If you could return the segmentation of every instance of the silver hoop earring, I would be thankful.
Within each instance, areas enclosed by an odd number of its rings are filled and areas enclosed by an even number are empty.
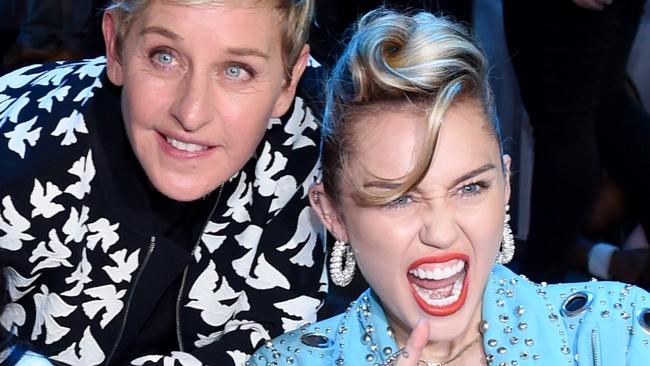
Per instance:
[[[336,240],[332,252],[330,259],[330,275],[333,283],[340,287],[345,287],[351,282],[354,275],[356,265],[353,252],[349,245],[342,241]],[[345,265],[343,265],[343,257],[345,254]]]
[[[506,264],[510,262],[514,256],[515,246],[514,239],[510,225],[509,226],[510,215],[508,214],[509,206],[506,206],[506,214],[504,220],[502,241],[500,250],[497,254],[496,263],[502,264]]]

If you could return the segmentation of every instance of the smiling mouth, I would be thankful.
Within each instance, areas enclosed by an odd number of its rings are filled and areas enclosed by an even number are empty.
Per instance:
[[[172,138],[168,136],[165,136],[165,139],[169,145],[178,150],[191,153],[198,153],[207,150],[209,146],[191,143],[185,142]]]
[[[421,308],[430,315],[439,316],[446,316],[454,313],[460,309],[464,303],[467,295],[467,258],[463,255],[459,255],[452,258],[426,258],[418,261],[411,266],[408,272],[407,277],[411,287],[411,291],[416,301]]]

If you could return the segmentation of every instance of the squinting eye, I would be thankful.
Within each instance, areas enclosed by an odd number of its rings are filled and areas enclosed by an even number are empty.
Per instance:
[[[412,199],[408,196],[401,196],[388,203],[387,206],[389,208],[397,208],[405,206],[411,203]]]
[[[462,187],[461,189],[463,194],[473,194],[477,193],[480,189],[479,185],[475,183],[471,184],[469,184]]]

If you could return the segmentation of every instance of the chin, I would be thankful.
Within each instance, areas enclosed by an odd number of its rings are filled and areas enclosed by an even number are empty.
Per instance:
[[[208,188],[204,186],[190,185],[176,185],[161,183],[163,184],[158,184],[154,182],[153,184],[156,189],[161,193],[169,198],[177,201],[184,202],[194,201],[204,197],[210,193],[215,189],[213,188]]]

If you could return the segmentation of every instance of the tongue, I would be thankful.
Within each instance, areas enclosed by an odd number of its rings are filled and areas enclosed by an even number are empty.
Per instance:
[[[453,289],[453,285],[456,281],[465,271],[462,271],[448,278],[440,280],[421,279],[410,274],[408,276],[409,281],[415,284],[420,287],[425,289],[442,291],[449,292]]]

